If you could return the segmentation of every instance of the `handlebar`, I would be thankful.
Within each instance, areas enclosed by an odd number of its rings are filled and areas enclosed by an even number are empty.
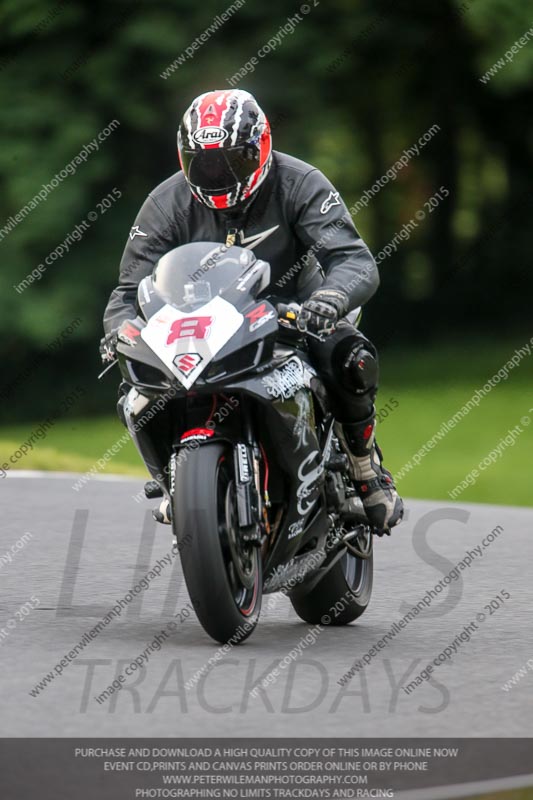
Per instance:
[[[301,305],[292,301],[290,304],[279,303],[275,306],[278,312],[278,320],[283,329],[288,330],[299,335],[317,339],[320,341],[324,341],[324,336],[312,332],[306,329],[301,329],[297,324],[297,320]]]
[[[299,312],[301,308],[300,304],[294,303],[286,304],[280,303],[275,306],[278,312],[278,317],[280,321],[286,321],[292,323],[296,321]]]

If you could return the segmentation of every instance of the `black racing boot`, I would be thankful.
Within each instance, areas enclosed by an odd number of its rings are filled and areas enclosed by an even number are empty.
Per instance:
[[[152,515],[155,520],[160,523],[165,524],[171,524],[171,507],[169,502],[167,499],[163,499],[158,509],[152,511]]]
[[[404,509],[403,502],[396,489],[391,473],[382,466],[382,454],[375,440],[375,413],[372,413],[366,420],[355,423],[337,423],[336,429],[349,457],[356,489],[371,525],[381,531],[388,533],[390,529],[401,521]]]
[[[147,499],[160,498],[164,496],[163,491],[160,486],[158,482],[154,480],[149,480],[151,481],[146,482],[144,488],[144,492]]]

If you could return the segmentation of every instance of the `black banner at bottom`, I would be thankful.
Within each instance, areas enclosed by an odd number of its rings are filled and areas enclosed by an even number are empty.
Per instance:
[[[0,746],[0,779],[2,800],[64,800],[127,800],[167,798],[317,798],[394,798],[398,800],[464,797],[516,787],[533,787],[533,739],[368,739],[332,738],[100,739],[51,739],[2,739]]]

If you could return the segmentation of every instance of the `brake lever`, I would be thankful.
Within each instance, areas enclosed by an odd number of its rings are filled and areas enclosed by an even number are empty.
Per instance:
[[[304,333],[306,336],[317,339],[319,341],[323,342],[325,341],[327,336],[331,334],[328,333],[325,335],[316,334],[305,329]],[[333,332],[333,329],[330,331]]]
[[[283,318],[279,318],[279,322],[284,328],[289,329],[294,332],[304,336],[316,339],[321,342],[325,341],[326,337],[312,332],[306,329],[303,330],[296,325],[292,323],[288,320]],[[331,332],[333,332],[333,328]]]
[[[317,334],[310,331],[306,327],[302,329],[298,324],[296,313],[301,308],[295,304],[292,305],[278,304],[278,320],[283,326],[308,337],[316,339],[321,342],[325,341],[326,337],[335,331],[334,323],[331,328],[325,330],[323,335]]]
[[[116,364],[118,364],[118,359],[116,359],[113,361],[99,374],[97,379],[99,380]]]

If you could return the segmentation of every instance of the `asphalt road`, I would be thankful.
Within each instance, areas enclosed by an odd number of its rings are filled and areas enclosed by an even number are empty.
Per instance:
[[[508,507],[409,501],[407,521],[387,540],[376,541],[374,596],[362,620],[345,628],[325,629],[291,661],[286,662],[274,684],[254,698],[249,693],[257,681],[275,668],[306,635],[310,627],[298,620],[284,596],[267,596],[261,621],[251,640],[227,653],[204,678],[189,690],[184,685],[217,649],[190,612],[178,561],[163,563],[172,546],[169,530],[150,521],[147,515],[150,503],[131,499],[143,486],[136,480],[94,480],[77,492],[72,488],[76,476],[14,474],[1,482],[2,516],[0,535],[0,735],[5,736],[443,736],[533,736],[533,664],[508,692],[501,687],[533,657],[532,621],[533,605],[533,510]],[[343,688],[336,682],[414,605],[499,525],[492,542],[431,601],[431,606],[406,625]],[[158,560],[164,564],[161,574],[88,644],[80,655],[34,697],[29,693]],[[150,654],[148,665],[102,704],[95,699],[173,618],[177,623],[176,633]],[[448,659],[408,695],[403,688],[474,620],[478,626],[469,641],[461,641],[452,662]],[[495,611],[484,608],[499,594]]]

